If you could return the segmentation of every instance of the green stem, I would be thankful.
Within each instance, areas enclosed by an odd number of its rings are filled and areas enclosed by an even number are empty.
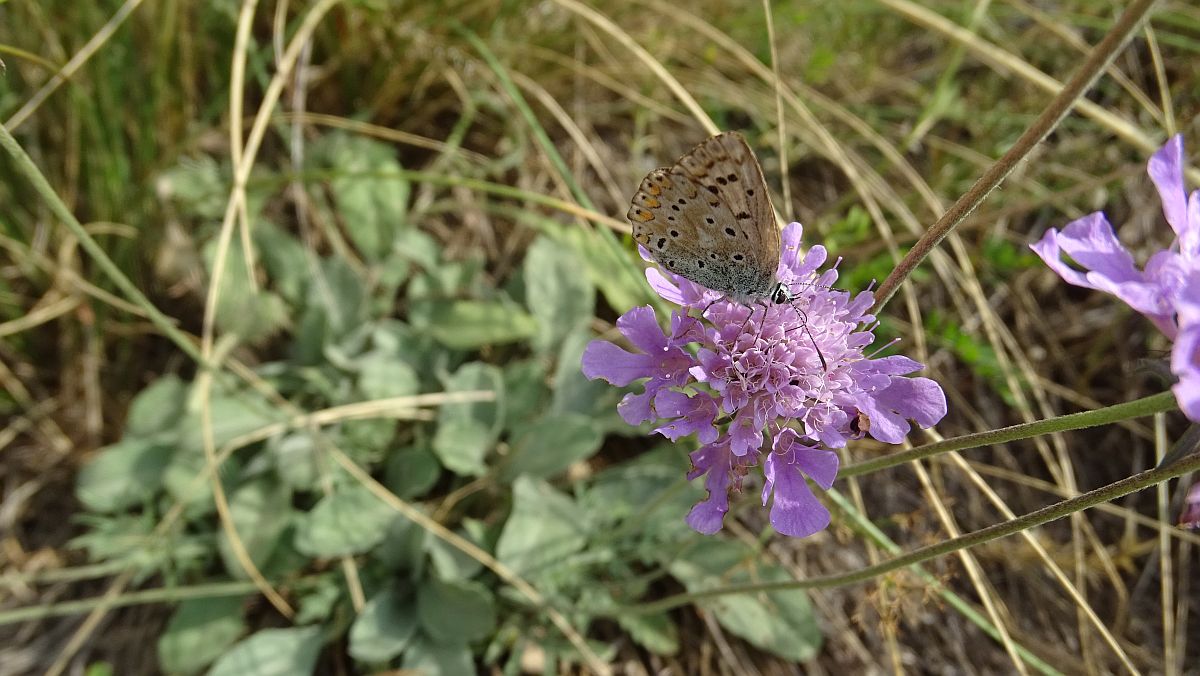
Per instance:
[[[1110,501],[1189,472],[1200,470],[1200,456],[1191,456],[1167,467],[1148,470],[1076,497],[1056,503],[1040,510],[898,556],[875,565],[846,573],[833,574],[793,581],[737,585],[675,595],[653,602],[632,606],[626,612],[644,614],[660,612],[702,599],[729,595],[799,589],[838,587],[864,582],[889,572],[992,541],[1053,521],[1102,503]]]
[[[84,613],[99,607],[111,608],[154,603],[176,602],[191,599],[237,596],[243,596],[257,593],[257,589],[253,582],[246,581],[213,583],[182,587],[160,588],[131,592],[112,599],[101,597],[76,600],[53,604],[23,607],[0,612],[0,626],[21,622]]]
[[[121,270],[74,216],[49,183],[43,174],[6,127],[0,126],[0,145],[9,153],[19,173],[24,174],[58,219],[71,231],[83,248],[109,278],[128,299],[144,310],[151,323],[190,357],[202,366],[206,364],[198,348],[186,334],[175,326],[171,319],[156,308],[153,304]]]
[[[962,436],[849,465],[839,471],[838,478],[846,478],[859,476],[943,453],[999,444],[1047,434],[1102,425],[1177,409],[1177,405],[1173,393],[1168,391],[1137,400],[1100,409],[1065,415],[989,431]]]

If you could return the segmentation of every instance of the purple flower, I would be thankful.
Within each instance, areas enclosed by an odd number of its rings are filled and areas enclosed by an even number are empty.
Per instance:
[[[1196,482],[1189,490],[1185,498],[1178,525],[1183,528],[1191,530],[1200,530],[1200,482]]]
[[[855,295],[831,287],[838,277],[835,268],[818,273],[827,256],[824,247],[814,245],[802,259],[799,254],[802,226],[793,222],[782,233],[783,252],[776,276],[795,296],[790,304],[742,306],[683,278],[653,267],[645,273],[653,289],[663,298],[682,307],[672,312],[670,333],[662,331],[650,306],[634,308],[617,320],[618,330],[639,352],[629,352],[604,340],[592,341],[582,357],[583,374],[621,386],[646,377],[643,391],[627,394],[617,408],[630,425],[654,420],[654,431],[672,440],[695,434],[702,446],[691,454],[690,480],[704,475],[708,497],[694,507],[685,520],[693,529],[709,535],[720,530],[732,490],[738,492],[751,467],[762,465],[764,506],[771,501],[770,520],[778,532],[795,537],[809,536],[827,526],[831,515],[809,489],[808,480],[828,490],[839,469],[835,449],[867,434],[880,441],[899,443],[910,429],[910,420],[923,427],[934,425],[947,413],[943,390],[932,380],[907,376],[923,366],[901,355],[872,360],[862,351],[874,341],[875,318],[867,313],[874,299],[868,290]]]
[[[1070,223],[1060,232],[1052,228],[1031,248],[1069,284],[1111,293],[1151,320],[1174,344],[1171,359],[1171,371],[1178,379],[1173,389],[1182,411],[1192,420],[1200,423],[1200,190],[1186,195],[1183,176],[1183,137],[1177,134],[1150,158],[1148,172],[1159,193],[1166,221],[1177,235],[1172,245],[1151,255],[1143,269],[1138,269],[1130,252],[1122,246],[1103,212],[1096,212]],[[1062,260],[1064,252],[1078,265],[1079,269]]]

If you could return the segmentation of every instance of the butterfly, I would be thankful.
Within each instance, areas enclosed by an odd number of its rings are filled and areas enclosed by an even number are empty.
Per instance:
[[[679,159],[673,166],[655,169],[642,180],[626,217],[632,223],[634,239],[649,251],[651,257],[668,270],[745,306],[765,299],[777,304],[789,302],[793,296],[776,277],[782,243],[761,166],[743,137],[739,132],[726,132],[708,138]]]
[[[626,218],[632,223],[634,239],[648,250],[654,260],[672,272],[724,296],[738,304],[750,306],[765,300],[775,304],[790,303],[796,298],[776,274],[781,255],[781,238],[760,164],[740,132],[726,132],[706,139],[680,158],[673,166],[655,169],[644,178],[634,196]],[[825,371],[829,367],[807,324],[807,315],[798,307],[792,305]]]

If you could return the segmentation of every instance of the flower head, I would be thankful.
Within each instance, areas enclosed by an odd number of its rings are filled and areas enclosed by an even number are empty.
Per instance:
[[[1183,528],[1191,530],[1200,530],[1200,481],[1192,485],[1185,497],[1183,508],[1181,512],[1178,525]]]
[[[621,386],[646,377],[643,392],[627,394],[617,408],[630,425],[655,420],[654,431],[672,440],[695,434],[702,446],[691,454],[691,479],[704,476],[709,497],[694,507],[686,520],[695,530],[711,534],[719,530],[729,505],[729,492],[739,489],[752,466],[761,465],[764,476],[763,504],[771,503],[770,520],[777,531],[799,538],[817,532],[829,523],[829,514],[809,489],[805,476],[826,490],[832,485],[838,469],[838,456],[831,451],[867,434],[881,441],[898,444],[910,430],[910,419],[923,427],[934,425],[947,412],[943,390],[930,379],[905,377],[923,366],[901,355],[872,359],[863,352],[873,341],[874,317],[867,313],[874,299],[868,290],[855,295],[831,287],[837,278],[836,268],[818,272],[828,256],[822,246],[814,246],[801,258],[799,249],[802,227],[794,222],[782,231],[783,250],[776,276],[794,296],[788,304],[744,306],[676,275],[651,268],[646,271],[651,286],[663,298],[681,307],[672,312],[670,333],[662,331],[650,306],[634,308],[617,320],[618,330],[639,352],[630,352],[600,339],[589,344],[582,358],[583,374]]]
[[[1181,408],[1190,419],[1200,422],[1200,191],[1193,191],[1189,197],[1184,189],[1182,135],[1175,135],[1150,158],[1148,172],[1159,193],[1165,218],[1177,237],[1172,245],[1151,255],[1142,269],[1138,269],[1131,253],[1118,241],[1112,226],[1102,212],[1096,212],[1070,223],[1060,232],[1052,228],[1031,248],[1069,284],[1111,293],[1150,319],[1173,343],[1171,370],[1178,380],[1173,388]],[[1065,252],[1081,269],[1069,265],[1062,257]]]

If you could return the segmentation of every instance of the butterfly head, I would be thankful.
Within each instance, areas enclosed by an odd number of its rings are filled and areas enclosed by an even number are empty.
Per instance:
[[[769,299],[772,303],[777,305],[790,303],[795,297],[783,282],[777,282],[769,294]]]

